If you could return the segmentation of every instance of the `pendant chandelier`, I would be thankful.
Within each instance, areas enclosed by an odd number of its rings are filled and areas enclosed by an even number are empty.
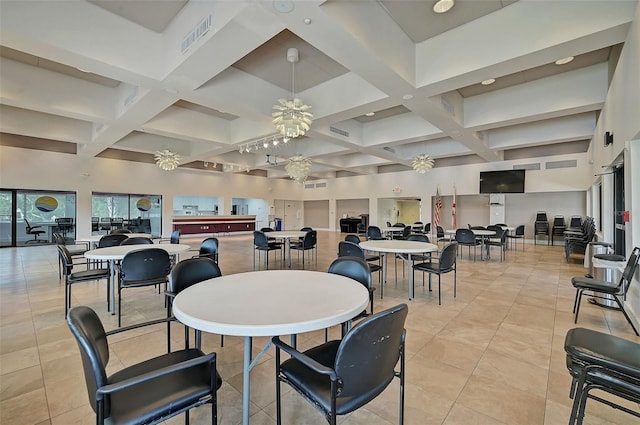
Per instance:
[[[289,162],[285,165],[285,169],[290,178],[294,180],[299,183],[304,183],[306,180],[312,167],[312,163],[310,159],[301,155],[296,155],[296,156],[289,158]]]
[[[166,149],[155,153],[155,159],[156,163],[161,169],[169,171],[173,170],[177,168],[180,162],[180,156],[175,152]]]
[[[419,154],[413,159],[412,164],[412,168],[417,172],[423,174],[430,170],[434,166],[434,161],[430,155],[426,154]]]
[[[289,138],[295,138],[303,135],[309,130],[312,123],[313,114],[309,111],[312,107],[303,103],[301,99],[295,97],[295,64],[299,59],[299,54],[297,48],[289,48],[287,51],[287,61],[291,63],[292,70],[291,99],[278,99],[278,104],[273,105],[274,112],[272,112],[273,122],[278,132],[283,136]]]

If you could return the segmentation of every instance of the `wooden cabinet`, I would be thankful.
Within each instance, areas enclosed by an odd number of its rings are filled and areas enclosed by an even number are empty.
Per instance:
[[[228,216],[183,216],[173,217],[173,230],[180,230],[182,235],[207,234],[223,233],[242,232],[251,232],[255,230],[255,216],[240,216],[230,215]]]

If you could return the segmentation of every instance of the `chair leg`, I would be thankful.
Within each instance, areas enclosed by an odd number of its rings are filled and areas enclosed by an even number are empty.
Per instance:
[[[439,305],[441,305],[441,273],[438,273],[438,297]]]
[[[575,295],[573,307],[572,312],[574,315],[576,312],[576,310],[578,302],[579,295],[579,291],[580,290],[576,289],[576,293]]]
[[[281,384],[279,376],[280,364],[280,349],[276,347],[276,358],[275,356],[276,367],[276,423],[277,425],[281,425]]]
[[[577,323],[579,312],[581,300],[583,292],[583,288],[578,290],[577,299],[578,297],[577,302],[576,309],[574,319],[574,323]]]
[[[636,336],[640,336],[640,335],[637,330],[626,311],[623,304],[622,300],[621,300],[619,295],[613,295],[614,300],[615,300],[623,314],[626,319],[631,326],[636,335]]]

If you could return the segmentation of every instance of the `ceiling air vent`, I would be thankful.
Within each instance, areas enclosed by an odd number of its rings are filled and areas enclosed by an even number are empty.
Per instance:
[[[311,183],[309,184],[305,184],[304,187],[306,189],[311,189],[315,188],[315,184]]]
[[[577,160],[565,160],[561,161],[554,161],[546,162],[545,164],[545,168],[548,169],[570,168],[576,168],[577,166]]]
[[[337,134],[341,135],[345,137],[349,137],[349,133],[348,132],[332,126],[330,126],[330,131]]]
[[[207,33],[211,27],[212,21],[211,15],[208,15],[186,36],[184,38],[181,44],[181,54],[187,52],[190,47]]]
[[[322,183],[316,183],[316,188],[326,188],[327,184],[326,182]]]
[[[515,170],[523,169],[526,170],[540,170],[540,163],[530,163],[528,164],[522,164],[514,165],[513,168]]]

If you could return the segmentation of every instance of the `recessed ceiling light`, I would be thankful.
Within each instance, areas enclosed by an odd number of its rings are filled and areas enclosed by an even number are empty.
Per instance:
[[[369,112],[365,114],[365,116],[370,117],[375,115],[375,112]]]
[[[432,10],[436,13],[444,13],[448,11],[453,7],[455,3],[454,0],[438,0],[434,5]]]
[[[312,19],[308,18],[305,18],[303,22],[308,25],[312,23]]]
[[[492,78],[484,80],[480,83],[483,85],[489,85],[493,84],[496,80]]]
[[[413,95],[409,94],[406,94],[401,97],[405,100],[409,100],[413,98]]]
[[[294,3],[290,0],[274,0],[273,2],[273,6],[275,10],[281,13],[287,13],[291,12],[294,8]]]
[[[574,58],[573,56],[569,56],[561,59],[556,60],[555,63],[557,65],[561,65],[569,63],[574,60]]]

